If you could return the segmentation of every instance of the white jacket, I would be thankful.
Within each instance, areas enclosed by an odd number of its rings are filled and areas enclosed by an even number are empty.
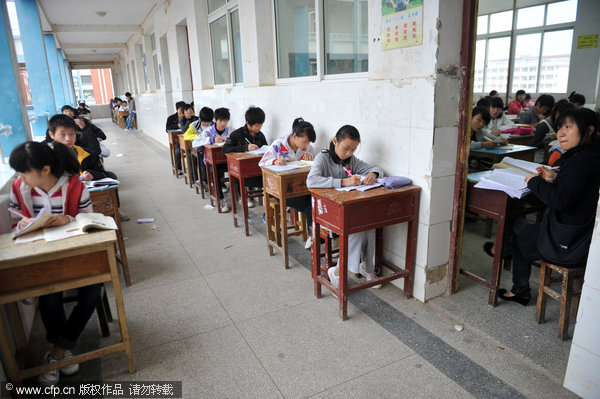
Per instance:
[[[314,156],[313,146],[309,144],[307,148],[303,149],[298,148],[295,152],[291,150],[291,146],[289,143],[289,139],[292,135],[288,135],[275,140],[271,145],[268,150],[263,156],[259,163],[260,166],[272,165],[278,158],[282,157],[287,162],[299,161],[306,152]]]

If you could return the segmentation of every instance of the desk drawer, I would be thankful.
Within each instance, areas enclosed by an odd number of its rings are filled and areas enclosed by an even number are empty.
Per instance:
[[[109,216],[113,216],[115,212],[115,205],[111,194],[106,192],[97,192],[95,193],[90,193],[92,203],[93,211],[99,213]]]

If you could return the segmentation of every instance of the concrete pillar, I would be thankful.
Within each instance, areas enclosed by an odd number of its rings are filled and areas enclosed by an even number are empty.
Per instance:
[[[21,82],[16,53],[6,6],[6,2],[2,1],[0,4],[0,86],[3,90],[3,105],[0,109],[0,157],[8,157],[15,146],[27,140],[31,137],[23,88]]]
[[[63,56],[61,50],[61,56],[63,66],[65,73],[67,87],[67,91],[69,94],[69,103],[73,106],[75,106],[76,99],[73,82],[72,72],[68,64],[68,62]]]
[[[15,3],[20,30],[21,39],[35,114],[38,119],[32,123],[33,129],[34,136],[44,136],[47,128],[47,119],[57,112],[51,81],[42,31],[36,0],[15,0]]]
[[[70,90],[70,86],[68,81],[69,77],[67,75],[64,62],[61,48],[56,48],[56,55],[59,67],[59,70],[61,78],[61,86],[63,91],[64,97],[64,101],[59,105],[65,105],[67,104],[72,105],[72,102]]]
[[[274,37],[272,29],[265,29],[266,26],[271,26],[272,8],[272,2],[268,0],[240,1],[239,6],[243,69],[243,80],[244,87],[267,86],[275,84],[275,67]]]
[[[45,33],[44,38],[46,51],[46,55],[53,89],[56,107],[59,108],[66,103],[63,82],[62,59],[58,59],[54,35],[51,33]]]

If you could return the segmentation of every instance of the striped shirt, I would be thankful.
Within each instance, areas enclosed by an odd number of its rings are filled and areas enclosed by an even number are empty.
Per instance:
[[[24,195],[24,201],[28,201],[25,197],[29,191],[34,217],[45,207],[51,210],[51,215],[63,215],[65,210],[66,193],[68,188],[70,175],[64,174],[59,178],[57,182],[47,193],[38,187],[31,188],[27,187],[23,187],[24,181],[21,185],[21,190]],[[88,191],[84,188],[80,198],[78,208],[80,213],[88,213],[93,212],[90,196]],[[21,212],[21,207],[15,193],[11,190],[9,206]],[[13,224],[19,220],[17,216],[13,216]],[[75,218],[69,217],[73,221]]]

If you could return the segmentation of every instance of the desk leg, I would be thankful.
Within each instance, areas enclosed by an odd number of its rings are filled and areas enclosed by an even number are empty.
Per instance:
[[[7,371],[9,379],[15,382],[20,382],[21,378],[19,375],[19,369],[15,358],[13,354],[12,349],[8,341],[8,332],[4,323],[4,318],[0,316],[0,349],[4,356],[4,359],[6,363]]]
[[[230,174],[229,176],[230,188],[230,195],[232,206],[232,211],[233,221],[234,227],[238,227],[237,220],[237,215],[236,194],[236,190],[234,182],[238,179],[234,177]]]
[[[344,226],[342,226],[342,231],[339,237],[339,263],[338,261],[339,269],[339,288],[338,292],[339,302],[339,313],[342,320],[347,320],[347,303],[348,273],[347,269],[348,259],[348,236],[344,230]]]
[[[493,307],[497,306],[497,293],[499,285],[501,270],[502,257],[503,247],[503,242],[506,218],[503,216],[501,216],[498,221],[498,225],[496,234],[495,251],[493,261],[492,274],[490,284],[490,290],[488,304]],[[506,209],[501,214],[506,215]]]
[[[212,177],[213,193],[215,200],[217,203],[217,209],[218,213],[221,213],[221,208],[219,202],[219,187],[220,183],[218,175],[217,164],[211,164]],[[211,182],[209,180],[208,184],[209,190],[209,196],[211,201],[211,205],[213,205],[213,199],[210,195],[211,186]],[[207,170],[207,179],[211,178],[209,177],[210,173],[209,174]],[[208,164],[207,167],[208,169]]]
[[[110,246],[108,250],[110,268],[116,305],[122,340],[124,344],[126,355],[128,359],[128,368],[130,373],[135,373],[136,370],[133,355],[128,327],[120,283],[116,263],[116,258],[114,246]]]
[[[246,236],[249,236],[248,212],[247,194],[246,190],[245,181],[244,177],[239,179],[240,183],[240,200],[243,213],[243,218],[245,233]]]
[[[374,266],[374,271],[377,276],[380,277],[383,275],[383,268],[380,262],[383,257],[383,228],[377,228],[376,231],[375,255]]]
[[[283,250],[284,266],[285,269],[289,269],[288,244],[287,216],[286,205],[286,200],[284,196],[280,200],[280,207],[281,229],[281,246]]]
[[[130,274],[123,235],[120,218],[117,199],[116,194],[116,190],[110,190],[111,193],[112,203],[114,210],[114,218],[118,227],[116,233],[117,237],[117,241],[119,248],[120,258],[120,262],[122,266],[125,283],[127,287],[131,286],[131,279]]]
[[[313,216],[312,242],[311,255],[312,259],[311,266],[311,270],[314,283],[314,293],[317,298],[322,298],[322,287],[318,280],[318,275],[319,277],[321,272],[320,261],[320,224],[316,220],[316,213],[314,205],[312,208]],[[313,197],[310,199],[314,201]]]
[[[267,247],[269,256],[273,256],[274,252],[270,242],[275,239],[274,234],[272,230],[273,222],[273,212],[271,208],[269,199],[270,195],[268,194],[266,190],[263,190],[263,198],[265,214],[265,223],[267,243]]]

